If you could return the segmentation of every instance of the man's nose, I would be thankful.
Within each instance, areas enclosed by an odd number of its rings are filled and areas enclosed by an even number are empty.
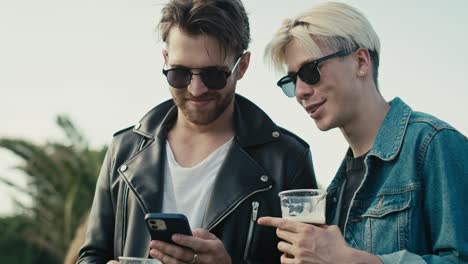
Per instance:
[[[205,93],[209,90],[206,86],[202,80],[201,76],[197,74],[193,74],[192,77],[191,81],[187,88],[190,93],[194,96],[196,97],[201,95]]]
[[[303,81],[302,81],[300,77],[297,77],[295,95],[298,102],[301,103],[302,101],[303,100],[313,96],[314,92],[314,88],[313,86],[308,84]]]

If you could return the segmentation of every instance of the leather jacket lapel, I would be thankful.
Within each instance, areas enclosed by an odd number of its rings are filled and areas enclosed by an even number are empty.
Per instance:
[[[238,142],[235,139],[231,148],[219,172],[213,187],[213,191],[208,202],[202,225],[203,228],[210,230],[214,227],[235,209],[243,201],[259,191],[270,189],[273,184],[271,177],[267,176],[263,168],[258,165],[255,161],[251,159],[245,151],[240,147]]]
[[[156,140],[120,167],[119,171],[130,188],[131,195],[134,195],[138,202],[144,213],[159,212],[162,206],[163,188],[163,171],[165,159],[165,152],[163,151],[164,143],[162,140]]]
[[[120,167],[119,172],[123,177],[139,204],[144,213],[160,212],[162,208],[163,190],[164,179],[165,147],[168,130],[176,118],[177,110],[172,100],[168,100],[155,108],[143,118],[133,131],[138,134],[152,141],[138,153],[127,161],[124,165]],[[121,169],[125,166],[125,171]]]

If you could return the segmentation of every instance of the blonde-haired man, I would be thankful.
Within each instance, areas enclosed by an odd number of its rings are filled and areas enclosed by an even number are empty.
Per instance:
[[[291,20],[285,20],[267,48],[266,55],[278,69],[286,65],[288,74],[276,83],[288,97],[296,97],[297,102],[305,108],[320,130],[325,131],[338,127],[350,146],[345,158],[336,175],[327,190],[327,226],[319,227],[280,218],[264,217],[257,220],[261,224],[276,227],[278,237],[284,240],[277,245],[283,253],[281,263],[459,263],[468,261],[468,229],[464,222],[468,217],[468,212],[461,210],[460,206],[468,201],[464,192],[468,187],[466,168],[468,164],[468,141],[466,137],[444,122],[430,115],[414,111],[399,98],[386,102],[379,91],[377,82],[380,50],[379,38],[364,15],[353,7],[340,3],[325,3]]]

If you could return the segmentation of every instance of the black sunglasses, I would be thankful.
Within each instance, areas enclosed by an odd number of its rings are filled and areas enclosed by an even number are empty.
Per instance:
[[[297,77],[300,76],[301,80],[310,85],[314,85],[320,82],[320,75],[319,64],[325,61],[335,57],[340,57],[348,55],[357,50],[357,49],[353,50],[342,50],[310,62],[306,63],[295,73],[289,74],[281,78],[277,83],[277,84],[282,90],[286,96],[290,97],[294,97],[295,95]]]
[[[193,68],[178,67],[166,70],[164,68],[161,72],[165,75],[170,86],[174,88],[181,89],[186,88],[191,82],[193,75],[200,75],[201,78],[204,84],[208,89],[217,90],[223,89],[226,86],[227,80],[231,75],[238,65],[243,54],[241,54],[238,58],[236,62],[230,71],[226,71],[217,67],[211,67],[199,68],[199,73],[192,73]]]

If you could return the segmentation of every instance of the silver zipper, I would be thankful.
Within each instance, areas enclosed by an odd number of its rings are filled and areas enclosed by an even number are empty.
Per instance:
[[[121,239],[122,237],[121,246],[121,251],[119,252],[123,253],[124,252],[126,236],[126,223],[128,196],[128,191],[129,189],[127,185],[125,183],[124,188],[124,190],[122,208],[122,222],[121,233],[122,231]]]
[[[210,231],[226,218],[228,216],[241,204],[247,199],[253,195],[257,193],[267,191],[271,189],[272,187],[272,185],[271,185],[266,188],[257,190],[245,196],[236,203],[235,202],[235,206],[234,206],[229,210],[220,218],[210,226],[207,229],[207,231]]]
[[[253,203],[252,201],[252,220],[254,223],[257,219],[258,215],[259,202],[258,201],[254,201]]]
[[[146,141],[146,139],[144,138],[142,138],[140,145],[138,148],[138,151],[140,151],[144,148]]]
[[[252,240],[254,227],[258,216],[259,204],[259,202],[257,201],[253,201],[252,204],[252,209],[251,220],[249,226],[247,238],[247,240],[244,252],[244,260],[248,261],[247,260],[248,255],[251,243]]]

